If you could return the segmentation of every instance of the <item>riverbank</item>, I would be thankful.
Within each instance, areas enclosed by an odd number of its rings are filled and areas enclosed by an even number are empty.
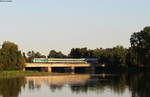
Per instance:
[[[39,76],[52,75],[57,75],[61,73],[54,73],[44,72],[30,71],[18,71],[12,70],[14,71],[0,71],[0,78],[3,77],[3,78],[6,77],[17,77],[30,76],[35,76],[35,75]]]

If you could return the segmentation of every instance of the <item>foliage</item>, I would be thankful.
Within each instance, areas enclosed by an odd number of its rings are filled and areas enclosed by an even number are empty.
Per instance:
[[[60,51],[58,52],[54,51],[56,50],[51,50],[48,55],[48,58],[65,58],[67,56],[65,55],[61,52]]]
[[[93,50],[89,50],[86,48],[72,48],[70,53],[69,56],[69,57],[74,58],[90,58],[94,57],[93,54],[94,53]]]
[[[134,53],[134,58],[135,56],[134,61],[136,62],[132,62],[135,64],[139,66],[149,66],[150,64],[150,59],[149,61],[150,57],[150,25],[149,27],[145,27],[142,31],[133,33],[131,36],[130,40],[131,46],[131,52]]]
[[[25,61],[23,57],[22,56],[21,51],[18,50],[18,46],[15,44],[11,42],[7,41],[6,40],[3,44],[1,49],[0,50],[0,65],[1,69],[0,70],[20,70],[24,68],[24,63]]]
[[[27,62],[32,62],[33,58],[46,58],[46,56],[41,54],[42,53],[31,51],[30,51],[26,54],[28,55]]]
[[[97,58],[99,63],[104,64],[106,64],[112,67],[112,66],[117,67],[125,66],[126,62],[125,64],[126,59],[127,49],[126,49],[122,46],[117,46],[113,48],[109,48],[105,49],[99,48],[92,50],[89,49],[89,50],[86,48],[75,48],[71,49],[71,51],[69,55],[71,58]]]
[[[89,50],[86,48],[72,48],[70,53],[69,56],[69,57],[74,58],[97,58],[100,64],[105,64],[109,67],[146,67],[150,65],[150,32],[150,25],[149,27],[145,27],[142,31],[133,33],[131,36],[130,41],[131,45],[132,46],[127,49],[122,46],[117,46],[113,48],[108,48],[104,49],[102,48],[98,48],[93,50]]]

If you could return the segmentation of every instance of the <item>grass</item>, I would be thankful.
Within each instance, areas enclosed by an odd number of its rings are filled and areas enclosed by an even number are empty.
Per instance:
[[[54,73],[50,72],[45,72],[31,71],[23,71],[19,70],[21,71],[15,70],[11,70],[13,71],[0,71],[0,78],[11,78],[18,77],[31,76],[44,76],[53,75],[51,76],[56,75],[64,75],[67,73],[58,73],[54,72],[56,73],[52,72]]]
[[[13,71],[0,71],[0,78],[7,77],[18,77],[30,75],[32,76],[33,75],[42,75],[40,76],[45,75],[49,75],[53,73],[43,72],[29,71],[19,71],[15,70]]]

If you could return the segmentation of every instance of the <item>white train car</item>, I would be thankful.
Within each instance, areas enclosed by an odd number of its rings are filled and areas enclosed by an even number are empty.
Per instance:
[[[96,63],[97,61],[97,59],[95,58],[82,58],[78,59],[70,58],[34,58],[33,61],[33,63]]]

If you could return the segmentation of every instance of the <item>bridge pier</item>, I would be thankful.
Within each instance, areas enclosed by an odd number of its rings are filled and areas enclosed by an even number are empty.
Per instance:
[[[71,68],[72,71],[75,71],[75,67],[73,65]]]
[[[75,72],[75,67],[73,65],[71,68],[71,73],[74,74]]]
[[[47,70],[47,72],[52,72],[52,67],[48,67]]]

